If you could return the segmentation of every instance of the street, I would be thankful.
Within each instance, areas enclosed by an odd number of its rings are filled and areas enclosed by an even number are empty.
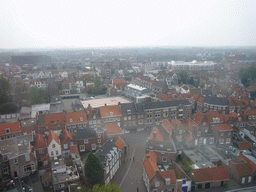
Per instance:
[[[128,147],[128,153],[125,160],[124,164],[120,167],[113,179],[112,182],[118,184],[120,188],[121,188],[123,192],[133,192],[138,191],[142,192],[146,191],[144,184],[142,180],[142,171],[143,173],[142,161],[145,155],[146,151],[146,141],[150,134],[150,132],[146,131],[140,131],[142,132],[138,132],[125,134],[122,137]]]

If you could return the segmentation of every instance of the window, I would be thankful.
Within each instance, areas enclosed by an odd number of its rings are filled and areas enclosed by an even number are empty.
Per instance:
[[[165,162],[167,162],[167,157],[163,156],[165,157],[162,157],[162,161]]]
[[[64,144],[64,149],[67,149],[68,148],[68,144]]]
[[[48,161],[46,159],[44,162],[44,166],[48,165]]]
[[[110,112],[110,116],[113,116],[114,115],[113,112]]]
[[[92,121],[89,121],[89,125],[92,125]]]
[[[245,182],[245,177],[242,177],[242,184],[246,183]]]
[[[224,136],[224,134],[225,133],[221,132],[220,136]]]
[[[155,182],[155,187],[159,187],[160,186],[160,182]]]
[[[71,118],[70,117],[69,122],[73,122],[73,119]]]
[[[226,138],[226,144],[229,144],[231,142],[231,138]]]
[[[139,124],[143,124],[143,120],[140,119],[139,122]]]
[[[24,168],[24,172],[30,172],[32,169],[31,165],[25,165]]]
[[[83,121],[83,117],[80,117],[80,121]]]
[[[127,113],[130,114],[131,114],[131,110],[127,110]]]
[[[54,152],[52,150],[51,152],[51,156],[54,156]]]
[[[98,138],[101,138],[101,134],[98,134]]]
[[[84,139],[84,144],[88,144],[88,139]]]
[[[92,150],[96,150],[96,144],[92,144],[92,146],[91,144]]]
[[[125,115],[124,120],[127,120],[127,117]]]
[[[58,155],[59,154],[57,149],[56,151],[56,155]]]
[[[6,167],[3,167],[3,174],[8,174],[8,166],[4,166]]]
[[[14,160],[14,164],[17,164],[18,163],[18,159],[16,157]]]
[[[10,132],[10,128],[6,128],[5,130],[6,134],[9,134]]]
[[[201,134],[201,131],[197,131],[197,136],[198,138]]]
[[[248,179],[248,183],[251,183],[252,179],[252,176],[249,176]]]
[[[131,116],[128,116],[128,120],[131,120]]]
[[[7,155],[3,155],[3,160],[6,161],[8,160],[8,156]]]
[[[228,132],[228,135],[231,135],[231,132]]]
[[[205,132],[208,132],[208,127],[205,127]]]
[[[210,138],[210,139],[209,143],[212,144],[214,143],[214,138]]]
[[[59,188],[61,188],[65,187],[65,184],[61,184],[60,183]]]
[[[101,143],[101,139],[98,139],[98,143]]]
[[[224,139],[219,139],[219,143],[222,144],[224,143]]]
[[[80,152],[85,151],[85,145],[80,145]]]
[[[30,155],[28,154],[25,155],[25,160],[28,161],[30,161]]]
[[[52,144],[52,148],[55,148],[55,144]]]
[[[147,119],[149,119],[153,117],[151,116],[153,115],[149,114],[147,115]]]

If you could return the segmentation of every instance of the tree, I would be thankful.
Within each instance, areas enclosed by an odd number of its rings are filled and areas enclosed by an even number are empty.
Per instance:
[[[14,101],[19,105],[22,105],[22,100],[26,100],[28,96],[28,92],[29,88],[27,84],[26,84],[22,81],[16,81],[13,88],[14,97]]]
[[[46,100],[45,90],[44,90],[41,88],[36,87],[32,86],[34,87],[30,87],[28,96],[29,100],[29,103],[32,104],[39,104],[46,103],[47,99]]]
[[[0,79],[0,105],[11,101],[10,96],[11,86],[8,79],[6,79],[2,77]]]
[[[98,184],[94,185],[92,189],[87,189],[89,188],[84,187],[79,190],[79,192],[122,192],[122,190],[117,186],[119,185],[113,184],[107,183],[109,184],[104,185],[100,185]]]
[[[55,84],[51,83],[49,83],[47,88],[45,90],[45,97],[47,102],[50,102],[52,97],[52,96],[56,95],[60,95],[60,93],[57,86]]]
[[[181,70],[178,74],[178,79],[179,83],[183,83],[186,84],[188,79],[188,75],[189,76],[187,71],[182,70],[182,72]]]
[[[92,152],[91,151],[88,155],[85,165],[85,173],[87,180],[91,187],[92,187],[97,184],[103,185],[105,183],[104,180],[104,173],[103,168],[100,161],[96,155]]]

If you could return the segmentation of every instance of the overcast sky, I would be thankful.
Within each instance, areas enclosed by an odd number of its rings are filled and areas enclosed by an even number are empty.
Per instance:
[[[171,0],[165,1],[157,0],[153,1],[147,0],[115,0],[105,0],[101,1],[93,0],[67,0],[69,1],[61,0],[0,0],[0,48],[63,47],[88,47],[121,46],[187,46],[256,46],[256,0]]]

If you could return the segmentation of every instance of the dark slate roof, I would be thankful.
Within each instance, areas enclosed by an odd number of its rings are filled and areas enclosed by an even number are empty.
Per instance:
[[[144,104],[142,103],[136,103],[136,107],[138,115],[139,114],[144,114]]]
[[[211,96],[213,95],[213,93],[211,89],[202,89],[201,91],[202,95],[206,95]]]
[[[77,140],[87,139],[91,138],[95,138],[96,136],[96,131],[94,129],[90,128],[85,128],[87,129],[79,129],[75,130],[74,139]]]
[[[152,140],[148,140],[147,144],[147,148],[151,150],[157,150],[171,152],[176,152],[176,149],[174,143],[171,141],[164,141]]]
[[[151,102],[145,103],[145,109],[161,108],[174,106],[183,105],[191,105],[189,101],[186,99],[182,100],[177,100],[165,101]]]
[[[161,81],[157,81],[155,79],[152,85],[155,86],[163,88],[165,85],[165,83]]]
[[[212,96],[208,96],[206,97],[205,98],[204,103],[215,105],[228,105],[228,100],[227,98],[223,98]]]
[[[109,154],[111,149],[112,151],[114,146],[115,147],[117,148],[117,147],[111,140],[107,140],[103,146],[101,148],[96,151],[95,155],[97,155],[97,156],[102,164],[103,164],[104,167],[105,165],[105,163],[108,157],[107,156],[108,152]]]
[[[131,114],[136,114],[137,112],[136,108],[134,103],[123,103],[125,104],[121,104],[121,111],[123,115],[127,115],[128,114],[127,111],[128,110],[132,111],[131,112]]]

